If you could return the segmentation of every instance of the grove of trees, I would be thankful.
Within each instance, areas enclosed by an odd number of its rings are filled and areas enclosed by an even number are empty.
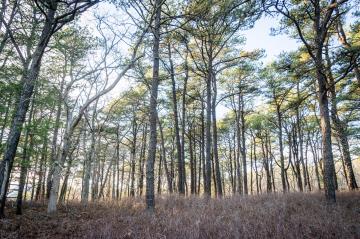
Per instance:
[[[0,12],[0,217],[5,216],[5,205],[8,200],[16,200],[17,213],[21,215],[23,201],[46,201],[49,213],[56,212],[58,204],[77,199],[83,204],[104,200],[118,201],[125,197],[145,197],[147,208],[151,211],[156,207],[156,196],[163,194],[193,195],[211,197],[273,193],[324,191],[326,199],[330,204],[336,202],[336,190],[357,190],[360,174],[360,24],[357,0],[193,0],[185,1],[163,0],[1,0]],[[266,65],[263,60],[267,54],[260,44],[256,50],[246,51],[243,32],[255,27],[258,20],[265,16],[278,20],[272,34],[285,34],[299,42],[298,50],[283,52]]]

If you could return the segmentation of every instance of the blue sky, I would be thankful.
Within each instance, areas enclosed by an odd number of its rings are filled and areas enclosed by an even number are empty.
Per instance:
[[[273,36],[270,35],[271,28],[278,25],[278,19],[274,18],[267,17],[263,17],[257,21],[252,29],[245,31],[243,35],[246,37],[246,41],[245,50],[264,49],[266,53],[266,57],[263,60],[264,63],[267,63],[276,58],[281,52],[286,51],[290,51],[295,50],[301,45],[297,40],[289,38],[286,34],[279,35]]]

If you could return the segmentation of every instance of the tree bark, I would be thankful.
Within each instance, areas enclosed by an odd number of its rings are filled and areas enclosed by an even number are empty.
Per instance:
[[[331,117],[335,131],[342,149],[341,154],[342,152],[342,157],[346,166],[347,174],[347,178],[348,186],[350,190],[354,190],[358,188],[352,164],[347,133],[347,124],[339,118],[338,114],[337,105],[337,97],[335,85],[335,81],[332,73],[331,66],[331,62],[328,50],[328,46],[326,44],[325,49],[325,56],[327,61],[328,79],[329,79],[331,103]]]
[[[168,55],[170,66],[170,74],[172,86],[172,99],[173,103],[174,123],[175,128],[176,150],[177,163],[178,171],[178,192],[181,194],[185,194],[185,184],[184,171],[185,169],[182,156],[182,146],[183,140],[181,143],[180,138],[179,122],[178,115],[178,106],[176,92],[176,88],[175,75],[172,57],[170,43],[168,43]]]
[[[53,28],[56,9],[57,11],[57,1],[56,1],[48,11],[46,20],[44,24],[40,38],[32,57],[30,68],[25,70],[21,82],[23,82],[22,91],[15,110],[15,114],[12,122],[3,158],[0,164],[0,217],[4,217],[4,210],[9,179],[13,164],[23,125],[30,103],[30,99],[33,94],[35,84],[37,81],[40,69],[42,57],[47,46],[50,38],[53,33]]]
[[[245,129],[246,131],[245,124],[245,120],[244,103],[243,94],[241,93],[239,97],[240,97],[240,103],[241,105],[239,113],[239,117],[241,124],[240,123],[241,137],[241,151],[243,171],[243,186],[244,194],[246,195],[248,194],[247,175],[247,171],[246,146]]]
[[[278,139],[279,143],[280,159],[280,167],[281,175],[282,189],[284,193],[287,191],[285,176],[285,161],[284,157],[283,140],[282,121],[282,114],[279,106],[276,107],[278,126]]]
[[[60,121],[62,108],[62,101],[63,101],[62,97],[64,85],[65,77],[65,73],[60,84],[60,90],[57,103],[56,116],[55,124],[54,129],[52,141],[52,147],[51,147],[49,171],[47,179],[47,191],[46,195],[48,200],[50,193],[52,181],[53,171],[53,164],[56,160],[57,156],[57,146],[58,134],[60,125]]]
[[[33,133],[30,129],[32,122],[34,110],[34,99],[33,97],[31,101],[32,101],[30,109],[29,114],[25,136],[23,155],[20,167],[20,173],[19,186],[17,198],[16,203],[16,212],[17,216],[22,214],[22,209],[23,193],[28,170],[28,168],[30,165],[30,161],[31,155],[33,151],[34,142],[33,139]]]
[[[213,153],[215,176],[216,181],[217,197],[222,197],[223,192],[222,185],[222,184],[219,161],[218,148],[218,142],[217,125],[216,112],[217,86],[216,79],[214,75],[211,70],[213,90],[212,104],[211,105],[212,110],[211,111],[212,115],[213,141]]]
[[[153,44],[153,75],[151,87],[150,98],[150,114],[149,118],[150,130],[148,156],[146,164],[146,204],[148,210],[154,210],[155,206],[154,178],[154,167],[156,155],[157,137],[157,102],[159,79],[159,51],[160,39],[161,17],[161,10],[162,0],[155,0],[155,19],[153,31],[154,35]]]

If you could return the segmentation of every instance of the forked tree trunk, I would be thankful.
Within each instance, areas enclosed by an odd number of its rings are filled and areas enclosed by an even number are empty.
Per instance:
[[[337,135],[339,139],[339,143],[342,149],[341,152],[346,168],[346,178],[350,191],[358,188],[353,168],[352,163],[349,146],[347,131],[347,124],[339,118],[338,114],[337,105],[337,97],[335,85],[335,81],[333,76],[331,66],[332,62],[331,62],[328,50],[328,46],[326,44],[325,49],[325,55],[327,62],[328,77],[330,86],[331,106],[331,117],[334,128]]]
[[[60,84],[60,90],[57,101],[56,112],[56,116],[52,141],[52,147],[51,147],[49,171],[47,179],[47,184],[46,197],[49,198],[50,194],[53,172],[53,164],[56,160],[57,156],[57,148],[58,150],[57,144],[58,136],[59,132],[62,107],[62,101],[63,101],[62,97],[64,85],[65,78],[64,76]]]

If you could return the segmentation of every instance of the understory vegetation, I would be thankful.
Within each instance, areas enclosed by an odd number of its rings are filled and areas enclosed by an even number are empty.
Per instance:
[[[144,198],[125,199],[118,203],[110,202],[93,203],[83,206],[78,202],[72,202],[59,206],[57,214],[50,216],[45,213],[46,204],[39,202],[24,205],[25,211],[24,216],[16,216],[12,208],[8,219],[2,219],[0,225],[0,232],[1,238],[126,238],[185,238],[189,239],[202,238],[348,238],[360,238],[360,192],[344,192],[338,194],[338,202],[334,205],[329,205],[321,193],[310,193],[268,194],[242,197],[236,196],[220,199],[209,199],[197,197],[163,196],[157,198],[155,214],[147,212]]]

